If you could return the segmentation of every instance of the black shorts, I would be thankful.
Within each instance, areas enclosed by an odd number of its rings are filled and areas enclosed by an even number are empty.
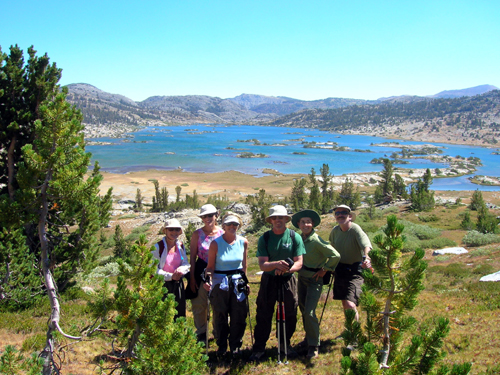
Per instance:
[[[340,273],[335,273],[333,292],[333,300],[347,300],[354,303],[358,306],[364,280],[362,276],[356,273],[352,274]]]

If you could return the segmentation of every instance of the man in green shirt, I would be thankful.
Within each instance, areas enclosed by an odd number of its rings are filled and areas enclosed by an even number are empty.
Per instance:
[[[359,225],[353,223],[355,215],[347,205],[340,205],[334,208],[334,214],[338,225],[334,227],[330,234],[329,240],[331,244],[339,253],[341,257],[340,262],[335,270],[334,291],[333,299],[337,300],[341,300],[344,310],[351,309],[355,311],[357,322],[360,318],[357,309],[361,292],[361,287],[364,281],[361,274],[362,268],[371,268],[369,253],[372,248],[369,238]]]
[[[302,315],[303,323],[306,336],[305,342],[308,346],[307,358],[311,359],[318,356],[320,343],[320,331],[319,323],[316,313],[316,308],[322,292],[323,284],[323,278],[327,271],[334,271],[340,259],[339,253],[326,241],[319,237],[314,228],[320,224],[321,218],[317,212],[313,210],[304,210],[296,213],[292,217],[292,222],[294,226],[300,228],[302,238],[304,242],[306,253],[303,257],[303,264],[302,268],[298,273],[298,297],[299,305]]]
[[[294,232],[293,239],[291,231],[285,226],[291,219],[284,206],[278,205],[270,208],[270,214],[265,220],[272,225],[272,229],[259,238],[257,254],[260,268],[263,272],[257,298],[256,323],[254,336],[255,342],[250,360],[261,360],[265,354],[265,346],[271,332],[272,320],[275,306],[278,296],[278,290],[283,284],[285,316],[286,337],[281,337],[280,349],[290,357],[297,356],[290,346],[290,340],[296,328],[297,316],[297,280],[294,273],[302,268],[302,258],[305,251],[301,236]],[[291,269],[286,261],[287,258],[293,259],[294,263]]]

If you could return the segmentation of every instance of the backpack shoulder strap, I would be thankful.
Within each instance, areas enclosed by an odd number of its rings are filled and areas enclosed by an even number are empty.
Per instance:
[[[268,248],[268,244],[270,235],[270,231],[266,231],[263,235],[265,245],[266,249]]]
[[[165,249],[165,245],[163,239],[161,240],[157,243],[159,250],[159,257],[161,260],[161,257]]]
[[[295,236],[296,232],[292,229],[289,229],[290,233],[290,235],[292,242],[293,246],[296,247],[297,245]]]

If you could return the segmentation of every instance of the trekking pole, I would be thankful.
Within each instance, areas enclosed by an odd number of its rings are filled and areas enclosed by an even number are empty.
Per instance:
[[[321,325],[321,323],[326,306],[333,282],[333,273],[332,276],[330,279],[330,281],[328,290],[324,305],[322,311],[318,326],[319,328]]]
[[[209,330],[210,312],[210,302],[209,298],[210,296],[210,292],[207,292],[207,310],[206,329],[206,335],[205,339],[206,347],[206,354],[208,357],[209,341],[209,337],[208,339],[209,334]],[[205,277],[205,281],[206,283],[210,283],[210,275],[206,275]]]
[[[247,287],[244,288],[247,290],[246,295],[247,304],[247,308],[249,323],[251,338],[252,346],[252,348],[254,344],[253,333],[251,318],[250,312],[249,301],[249,297],[248,299],[249,293]]]
[[[285,289],[283,281],[281,283],[281,292],[282,302],[281,306],[282,312],[282,320],[283,330],[284,340],[285,356],[285,360],[284,364],[288,364],[288,356],[287,352],[288,346],[288,342],[286,332],[286,312],[284,306],[284,289]]]
[[[278,359],[277,363],[281,365],[280,350],[280,344],[281,340],[280,335],[280,331],[281,311],[281,295],[280,297],[281,290],[280,286],[281,282],[281,277],[277,275],[278,284],[277,293],[278,301],[277,305],[276,322],[277,328],[278,348]]]

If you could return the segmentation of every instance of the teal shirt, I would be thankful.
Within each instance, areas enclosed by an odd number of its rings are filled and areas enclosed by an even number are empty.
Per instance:
[[[271,230],[270,232],[267,249],[265,244],[264,235],[260,237],[258,242],[257,257],[261,256],[268,257],[269,261],[273,261],[284,260],[288,258],[294,259],[294,257],[300,256],[306,253],[303,241],[300,235],[295,232],[295,240],[296,246],[294,246],[290,235],[290,230],[287,228],[283,234],[277,235]],[[270,271],[265,272],[274,276],[275,270]]]
[[[311,234],[304,240],[304,244],[306,253],[303,257],[303,266],[306,266],[310,268],[323,268],[328,271],[334,271],[340,260],[340,255],[331,244],[324,240],[313,230]],[[311,277],[316,273],[302,268],[299,272],[299,274],[305,277]]]

